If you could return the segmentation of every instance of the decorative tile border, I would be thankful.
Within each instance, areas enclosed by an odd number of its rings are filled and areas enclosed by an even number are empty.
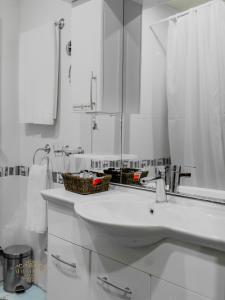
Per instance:
[[[149,167],[153,167],[165,165],[169,165],[172,163],[171,162],[170,158],[159,158],[161,159],[145,160],[122,160],[124,161],[119,160],[111,161],[91,160],[91,168],[93,171],[102,169],[115,168],[121,168],[121,165],[124,169],[125,168],[144,169]],[[29,176],[29,172],[30,168],[25,166],[19,166],[9,167],[5,166],[7,167],[0,167],[0,178],[2,177],[13,176]],[[62,184],[63,184],[62,172],[54,172],[56,171],[52,172],[53,183]]]
[[[0,177],[15,176],[28,176],[29,174],[29,167],[21,166],[16,166],[12,167],[0,167]]]
[[[29,176],[29,172],[30,168],[25,166],[15,166],[13,167],[0,167],[0,179],[1,177],[16,176],[22,176],[26,177]],[[52,172],[53,181],[54,183],[58,183],[63,184],[62,172]]]
[[[63,182],[62,173],[60,172],[52,172],[53,183],[62,184],[63,184]]]
[[[92,170],[96,170],[112,168],[119,168],[123,167],[124,168],[141,169],[145,169],[145,168],[161,166],[166,165],[170,165],[171,163],[171,159],[169,158],[158,158],[160,159],[144,160],[117,160],[113,161],[93,160],[92,158],[91,163],[91,168]]]

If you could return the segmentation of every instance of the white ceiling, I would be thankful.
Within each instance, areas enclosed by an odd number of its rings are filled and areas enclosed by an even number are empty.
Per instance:
[[[158,0],[160,6],[163,3],[179,11],[183,11],[191,8],[202,4],[207,2],[210,0],[168,0],[170,1],[162,0]],[[140,4],[144,3],[143,2],[143,0],[132,0],[130,1],[134,1]],[[158,1],[150,0],[148,1],[156,4],[157,2]]]
[[[133,0],[133,1],[138,3],[141,4],[143,3],[143,0]]]
[[[202,4],[208,2],[207,0],[171,0],[167,2],[167,6],[168,4],[169,6],[174,8],[179,11],[181,11],[186,10],[191,8]]]

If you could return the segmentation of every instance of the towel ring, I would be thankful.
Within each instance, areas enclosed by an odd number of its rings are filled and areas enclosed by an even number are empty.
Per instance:
[[[51,150],[51,148],[49,144],[45,144],[47,145],[43,148],[38,148],[35,152],[33,158],[33,164],[35,164],[36,155],[39,151],[43,151],[47,154],[49,154]]]

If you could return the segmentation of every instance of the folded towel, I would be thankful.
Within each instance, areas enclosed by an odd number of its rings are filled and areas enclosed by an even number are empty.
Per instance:
[[[33,165],[30,170],[28,181],[27,196],[27,207],[26,226],[26,230],[33,231],[37,233],[45,233],[47,229],[47,203],[42,197],[40,193],[41,190],[46,189],[48,182],[48,177],[47,164],[43,165]]]
[[[40,124],[53,125],[56,118],[57,111],[58,85],[58,74],[59,52],[59,44],[58,33],[54,24],[54,22],[51,23],[20,34],[19,63],[19,117],[20,123],[27,123]]]

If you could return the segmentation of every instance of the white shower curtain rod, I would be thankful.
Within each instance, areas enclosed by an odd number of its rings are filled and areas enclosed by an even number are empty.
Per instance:
[[[174,15],[164,19],[158,20],[160,21],[155,22],[150,25],[150,28],[153,29],[153,26],[156,25],[166,22],[170,21],[171,20],[176,19],[180,17],[182,17],[188,14],[194,10],[194,11],[200,9],[198,8],[202,8],[210,5],[215,3],[216,2],[221,1],[219,0],[210,0],[210,1],[204,4],[197,6],[185,11]]]

